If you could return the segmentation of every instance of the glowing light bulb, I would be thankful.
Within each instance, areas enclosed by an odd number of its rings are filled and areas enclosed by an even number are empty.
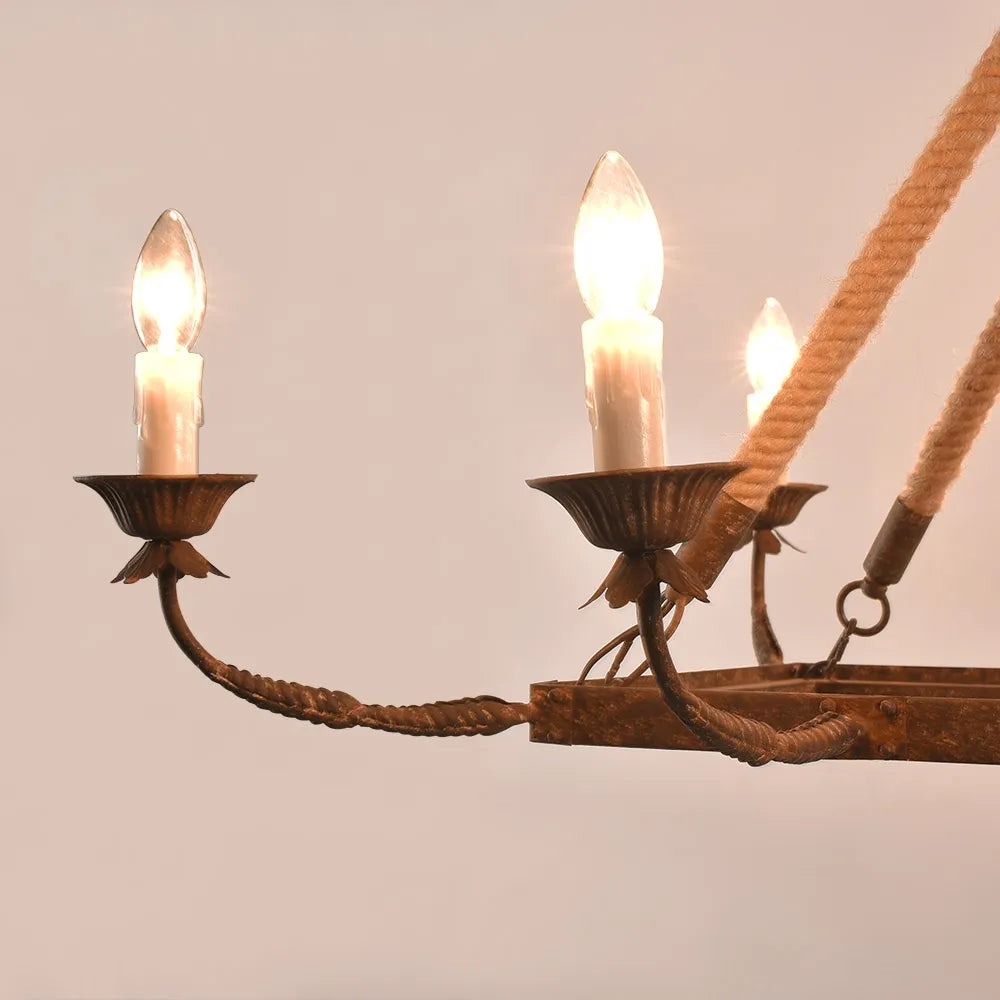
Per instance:
[[[592,318],[583,323],[582,336],[586,375],[586,398],[592,431],[596,471],[663,466],[666,460],[662,375],[663,331],[662,322],[651,314],[660,294],[663,272],[663,246],[656,218],[642,185],[625,159],[617,152],[606,152],[597,163],[584,193],[574,233],[574,260],[577,283]]]
[[[138,470],[141,475],[193,475],[198,473],[199,428],[203,422],[202,395],[203,357],[189,351],[198,337],[206,309],[206,286],[200,255],[188,225],[180,213],[169,209],[157,219],[142,248],[133,278],[132,311],[137,332],[146,349],[135,357],[134,418],[138,428]]]
[[[138,334],[146,348],[168,354],[191,348],[199,335],[207,304],[205,277],[199,252],[191,231],[182,215],[173,209],[163,212],[154,225],[143,246],[136,266],[133,283],[132,304],[133,317]]]
[[[778,300],[768,297],[749,334],[746,349],[746,371],[751,384],[756,392],[769,392],[773,397],[784,382],[799,356],[799,351],[791,325]]]
[[[610,150],[599,159],[584,192],[574,233],[574,263],[577,282],[585,304],[593,317],[626,317],[652,313],[660,294],[663,275],[663,246],[657,220],[643,186],[622,154]]]
[[[747,375],[754,390],[748,397],[748,418],[751,427],[755,426],[763,412],[780,389],[798,358],[799,351],[790,322],[778,301],[769,297],[751,328],[747,342],[745,358]]]

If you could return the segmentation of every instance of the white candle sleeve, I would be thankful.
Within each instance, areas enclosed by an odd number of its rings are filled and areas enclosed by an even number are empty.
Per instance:
[[[198,473],[198,448],[199,428],[203,421],[201,389],[202,385],[203,357],[181,350],[170,354],[148,349],[135,357],[135,385],[134,418],[138,428],[138,472],[142,475],[194,475]]]
[[[584,323],[582,331],[586,370],[586,400],[592,429],[595,470],[603,471],[662,466],[666,464],[665,427],[662,379],[663,332],[662,322],[653,316],[641,315],[627,318],[595,318]]]

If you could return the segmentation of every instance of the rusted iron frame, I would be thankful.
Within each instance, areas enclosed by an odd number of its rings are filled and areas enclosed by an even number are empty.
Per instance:
[[[790,663],[680,673],[683,686],[714,708],[753,717],[777,729],[791,728],[823,711],[838,711],[861,723],[865,731],[838,759],[933,761],[951,763],[1000,764],[1000,669],[839,664],[825,677],[808,676],[810,664]],[[665,704],[653,678],[642,678],[631,686],[551,681],[532,685],[532,701],[538,711],[529,731],[532,741],[558,744],[694,750],[712,749],[697,738]]]

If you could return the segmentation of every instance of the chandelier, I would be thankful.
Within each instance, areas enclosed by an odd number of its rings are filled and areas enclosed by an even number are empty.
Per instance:
[[[225,576],[190,543],[211,529],[228,499],[256,475],[198,474],[198,436],[202,418],[202,357],[192,352],[206,311],[206,281],[197,245],[185,219],[173,209],[160,216],[142,247],[133,282],[133,319],[145,349],[135,359],[135,420],[138,427],[138,474],[76,477],[102,497],[122,531],[144,542],[112,582],[132,583],[155,576],[167,628],[180,649],[209,679],[264,710],[337,729],[359,726],[414,736],[488,736],[525,723],[534,742],[717,751],[753,765],[835,759],[891,759],[1000,763],[1000,669],[847,664],[841,661],[851,640],[880,633],[890,620],[889,588],[900,581],[1000,391],[1000,304],[990,317],[864,561],[862,575],[842,588],[834,603],[841,632],[828,655],[814,662],[786,662],[768,615],[765,588],[766,561],[789,544],[783,532],[826,485],[785,481],[785,471],[848,367],[878,325],[892,297],[950,205],[1000,121],[1000,34],[996,35],[868,238],[800,350],[779,303],[768,298],[747,342],[749,432],[732,461],[668,466],[662,388],[662,325],[654,315],[662,281],[663,249],[656,217],[638,178],[620,153],[602,156],[584,192],[573,241],[576,279],[590,314],[581,331],[596,471],[528,480],[528,485],[558,500],[590,543],[615,554],[610,570],[587,603],[603,598],[613,607],[635,605],[636,625],[614,637],[591,657],[576,680],[534,684],[526,703],[485,696],[405,706],[369,705],[346,693],[256,674],[215,657],[192,635],[179,606],[178,583],[183,577]],[[751,545],[751,634],[757,665],[679,674],[669,647],[692,602],[707,602],[709,590],[736,551]],[[643,655],[638,665],[622,670],[638,641]]]

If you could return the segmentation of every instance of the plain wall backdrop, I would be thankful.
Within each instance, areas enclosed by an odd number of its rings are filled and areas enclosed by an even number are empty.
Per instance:
[[[1,273],[4,484],[0,522],[0,996],[15,998],[686,998],[995,997],[1000,769],[966,766],[837,762],[753,770],[716,755],[535,746],[522,728],[488,739],[437,741],[315,728],[260,712],[206,682],[168,639],[151,581],[114,589],[106,583],[138,547],[71,475],[135,471],[129,282],[146,231],[166,206],[185,212],[201,248],[209,285],[202,471],[259,472],[198,547],[233,579],[182,582],[182,600],[199,638],[230,662],[388,702],[488,693],[521,700],[532,681],[574,677],[589,654],[631,619],[602,605],[576,610],[610,565],[551,500],[525,488],[524,478],[591,468],[571,241],[579,195],[600,152],[621,149],[644,182],[663,229],[668,261],[662,297],[670,458],[677,463],[728,459],[745,431],[744,337],[766,295],[778,296],[802,338],[1000,21],[995,1],[568,2],[8,2],[0,9]],[[821,658],[837,636],[832,599],[859,563],[1000,289],[1000,153],[991,147],[794,464],[792,477],[831,484],[788,533],[809,555],[786,552],[772,566],[771,610],[790,656]],[[993,422],[895,596],[891,628],[850,650],[856,662],[997,664],[999,423]],[[745,551],[682,630],[675,648],[682,669],[751,663]]]

